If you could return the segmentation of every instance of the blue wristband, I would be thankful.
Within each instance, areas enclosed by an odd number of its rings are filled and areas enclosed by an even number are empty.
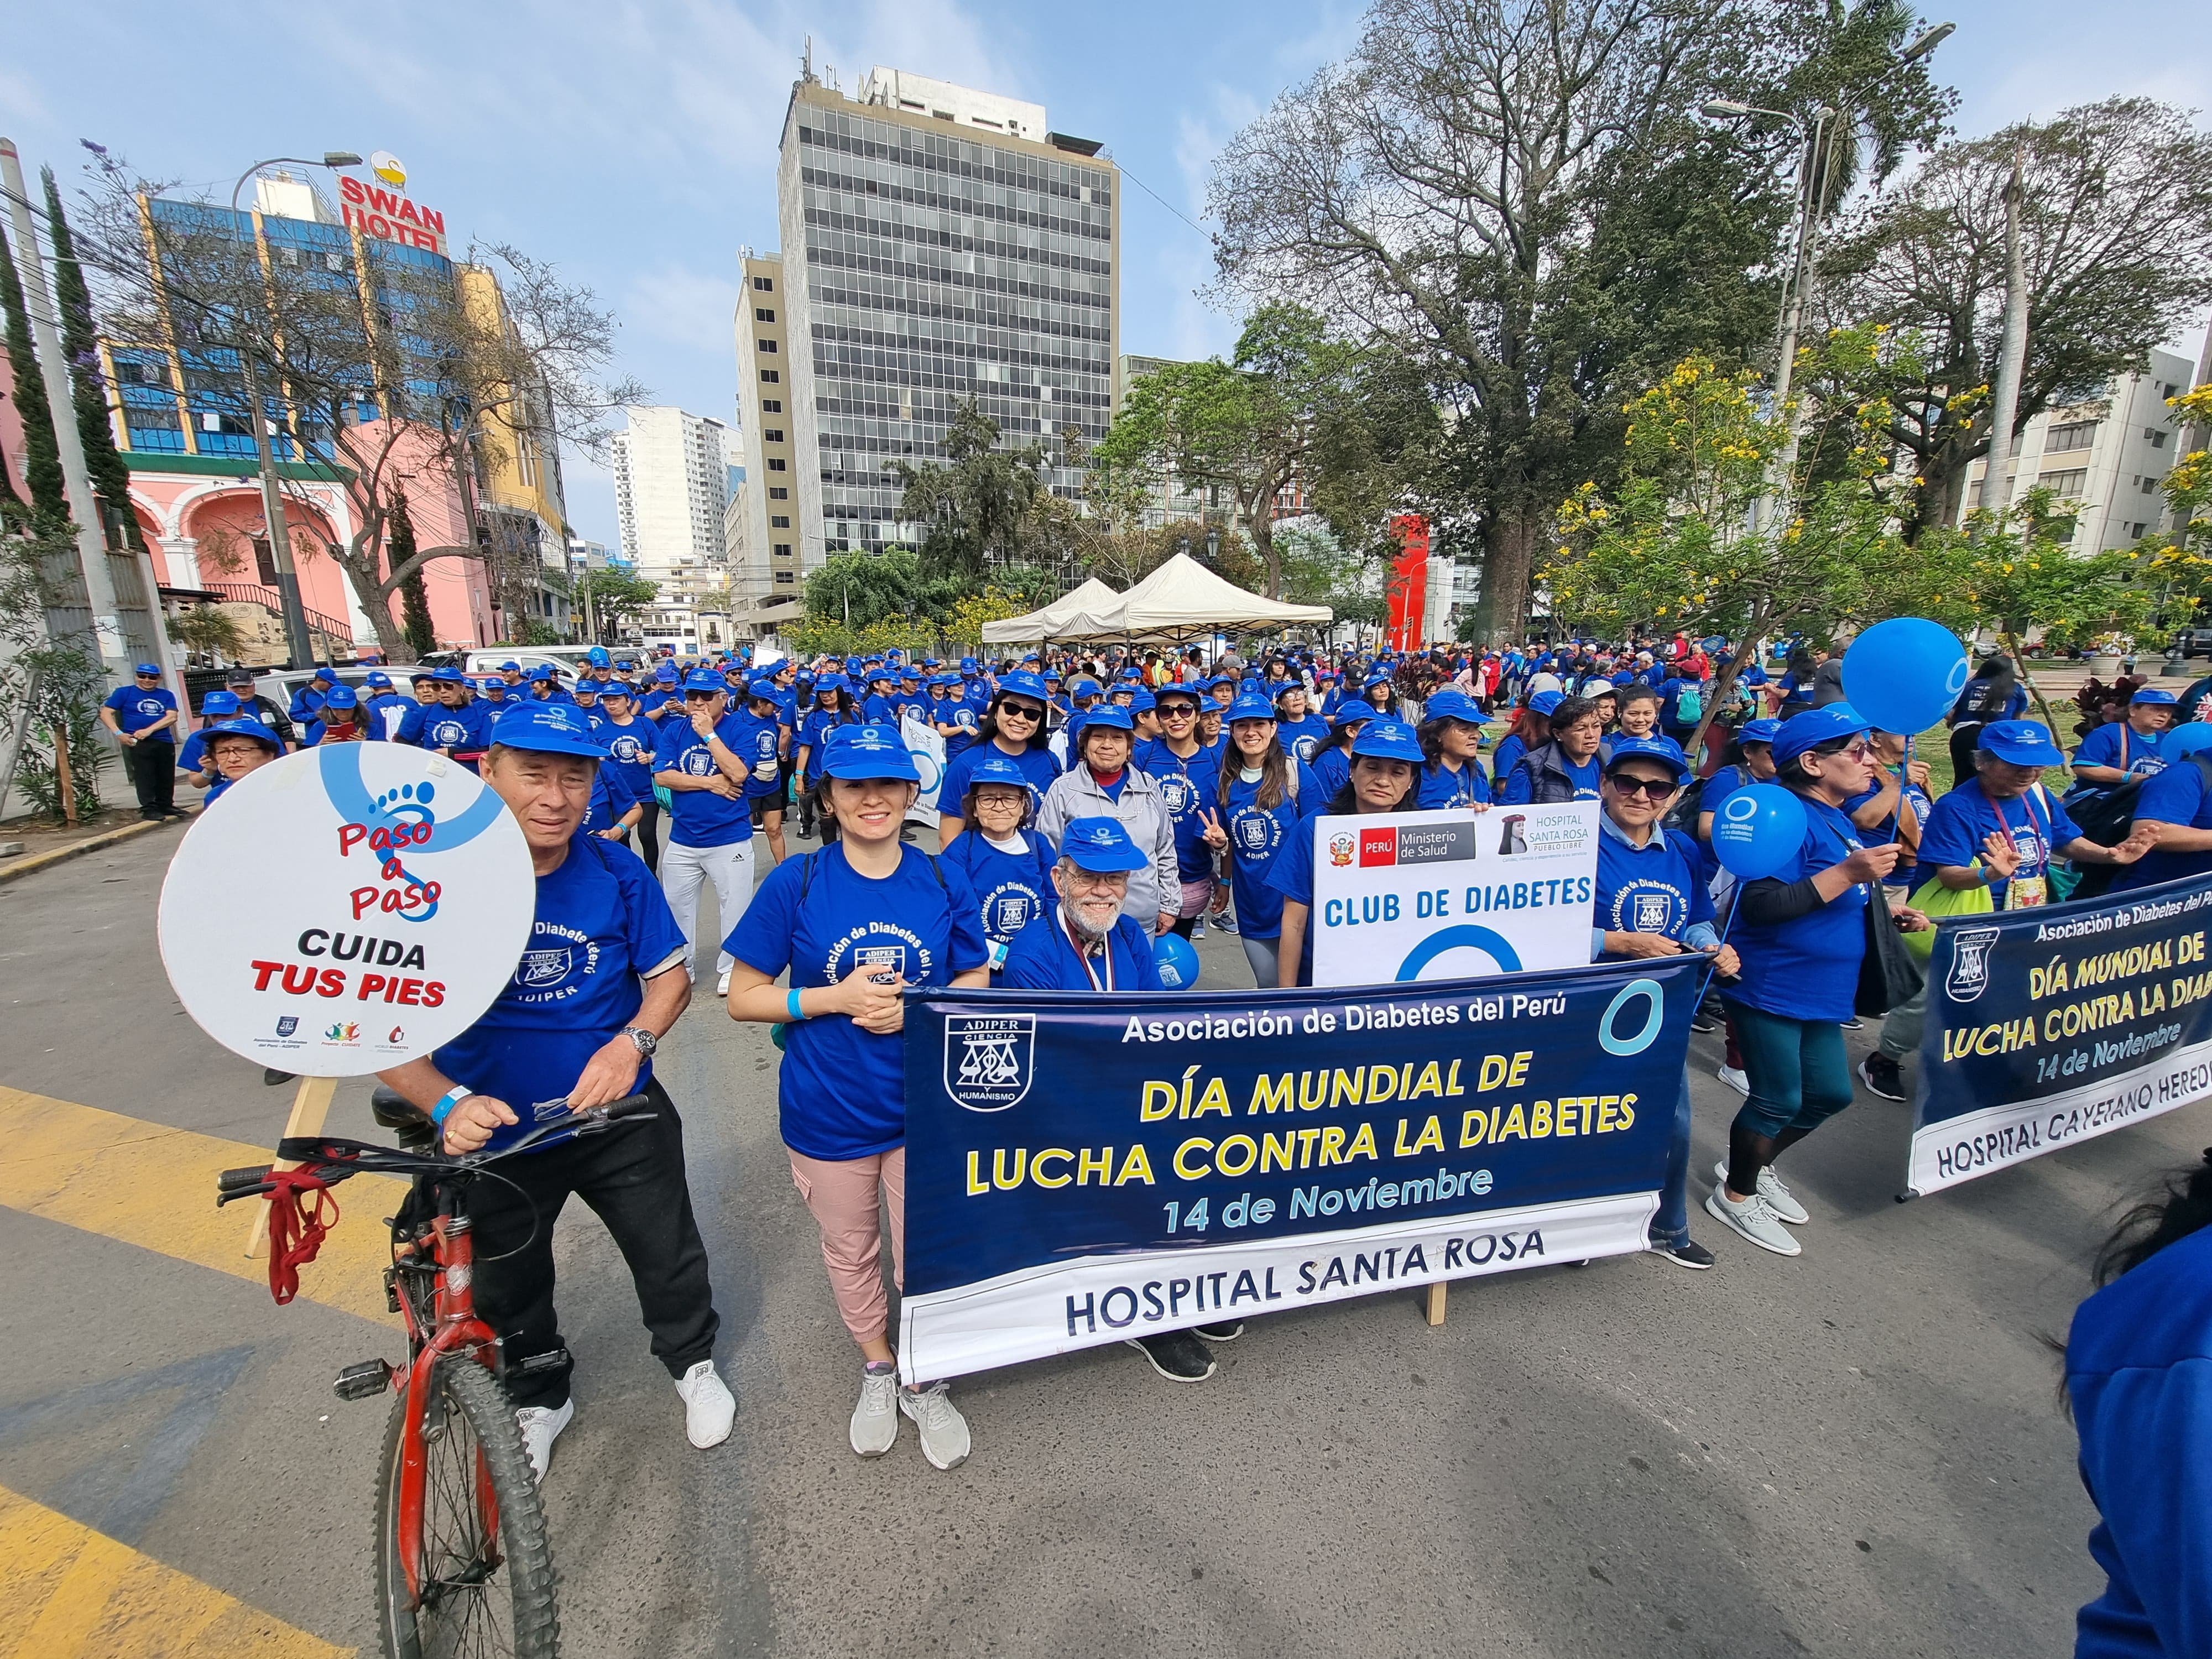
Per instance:
[[[808,1017],[803,1012],[800,1002],[801,992],[800,988],[793,988],[787,992],[787,1010],[789,1021],[794,1023],[802,1021]]]
[[[439,1098],[431,1109],[430,1116],[434,1124],[441,1127],[454,1107],[461,1101],[477,1092],[464,1085],[456,1085]]]

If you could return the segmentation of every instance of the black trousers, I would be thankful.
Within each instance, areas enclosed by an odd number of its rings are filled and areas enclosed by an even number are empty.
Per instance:
[[[150,740],[121,746],[125,772],[132,784],[141,812],[166,814],[173,810],[178,746],[171,741]]]
[[[634,849],[639,853],[651,871],[657,872],[659,846],[658,829],[661,809],[658,799],[649,795],[642,802],[642,816],[635,830]]]
[[[653,1352],[674,1379],[711,1354],[720,1324],[712,1300],[707,1256],[693,1212],[684,1168],[682,1126],[672,1102],[656,1079],[647,1085],[657,1115],[500,1161],[489,1167],[516,1187],[487,1176],[474,1181],[467,1200],[476,1239],[476,1304],[479,1314],[504,1340],[507,1389],[516,1406],[557,1407],[568,1399],[573,1363],[558,1328],[552,1243],[555,1222],[571,1193],[583,1200],[605,1224],[630,1269]]]

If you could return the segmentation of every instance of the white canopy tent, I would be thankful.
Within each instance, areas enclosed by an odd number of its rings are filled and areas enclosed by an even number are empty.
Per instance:
[[[1292,605],[1250,593],[1222,578],[1188,555],[1178,553],[1123,594],[1116,594],[1094,580],[1059,602],[1030,616],[986,625],[982,638],[990,643],[1049,640],[1073,641],[1109,640],[1178,644],[1225,630],[1266,629],[1299,624],[1326,627],[1334,618],[1328,606]],[[1038,621],[1052,617],[1054,625],[1040,629]],[[1091,593],[1093,588],[1104,590],[1103,599]]]

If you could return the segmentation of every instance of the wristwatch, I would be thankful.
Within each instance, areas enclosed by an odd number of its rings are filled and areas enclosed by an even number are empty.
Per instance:
[[[631,1026],[624,1028],[623,1034],[629,1037],[641,1056],[648,1058],[653,1055],[657,1048],[657,1038],[653,1033],[641,1027]]]

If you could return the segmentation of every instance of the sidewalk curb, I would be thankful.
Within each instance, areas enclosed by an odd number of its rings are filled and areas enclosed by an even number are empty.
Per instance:
[[[0,885],[42,870],[107,848],[165,826],[161,823],[142,820],[65,847],[0,865]]]

